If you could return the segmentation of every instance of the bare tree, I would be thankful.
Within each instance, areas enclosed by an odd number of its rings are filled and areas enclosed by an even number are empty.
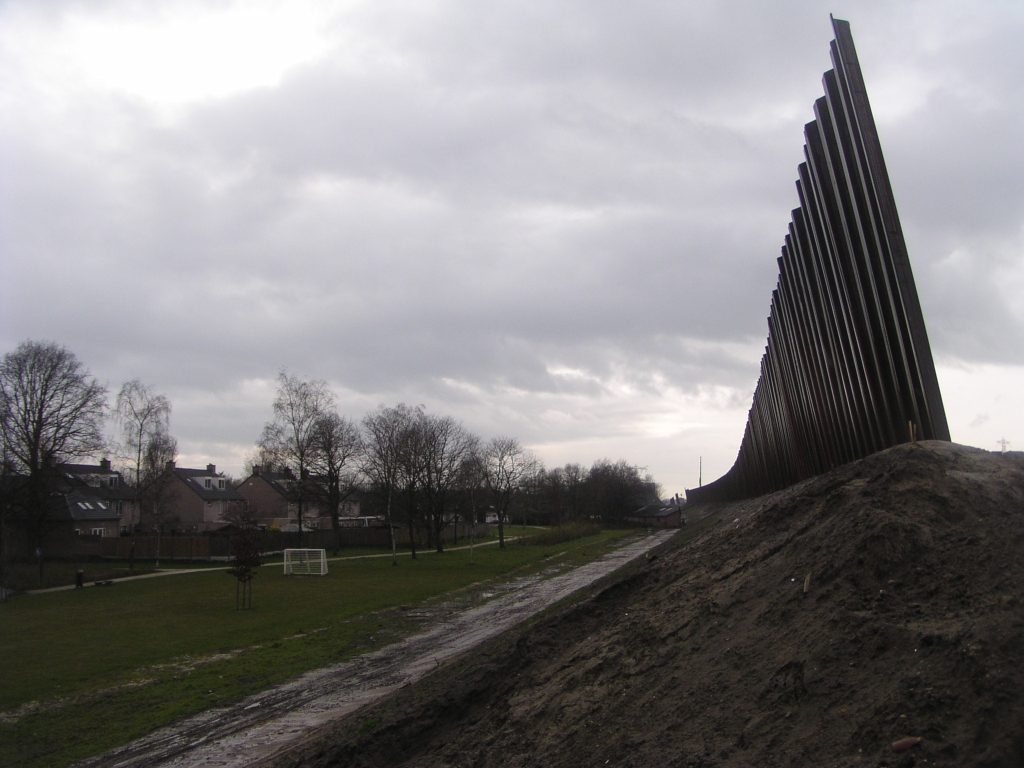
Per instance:
[[[334,551],[336,555],[339,548],[339,517],[342,506],[358,488],[359,473],[357,462],[361,454],[362,442],[358,426],[332,409],[323,414],[314,424],[311,462],[313,487],[322,508],[330,514],[334,536]]]
[[[274,467],[282,468],[286,463],[276,444],[265,444],[258,442],[254,447],[252,451],[246,454],[243,459],[243,469],[246,476],[254,474],[254,468],[259,467],[266,471],[272,471]]]
[[[13,492],[11,464],[8,460],[6,442],[1,436],[6,427],[5,422],[0,418],[0,603],[7,601],[7,577],[8,519],[11,515],[13,508],[12,500]]]
[[[499,547],[505,548],[504,526],[508,519],[508,512],[513,500],[521,493],[524,481],[533,473],[538,465],[534,456],[520,445],[517,439],[510,437],[497,437],[488,442],[484,451],[484,460],[485,480],[497,513],[499,532]]]
[[[422,486],[424,505],[431,531],[434,546],[439,553],[443,551],[443,530],[447,524],[453,492],[457,489],[463,463],[473,456],[479,441],[477,437],[468,432],[463,425],[451,417],[429,416],[423,414],[420,420],[420,434],[419,447],[421,452]]]
[[[574,521],[580,520],[584,515],[585,484],[588,472],[579,463],[567,463],[562,470],[562,474],[565,490],[566,505],[569,518]]]
[[[409,535],[410,552],[412,559],[417,559],[417,525],[421,516],[421,494],[424,477],[424,450],[422,444],[425,436],[424,429],[425,414],[421,405],[413,409],[408,409],[408,418],[401,436],[398,453],[399,461],[398,483],[399,497],[403,503]],[[403,403],[399,408],[405,407]]]
[[[631,465],[623,459],[613,463],[606,459],[595,461],[588,472],[584,487],[584,498],[590,516],[599,518],[606,524],[619,524],[632,512],[645,504],[659,502],[658,486],[649,474],[641,474],[644,468]]]
[[[537,477],[538,492],[543,504],[551,518],[558,525],[567,520],[572,521],[580,520],[584,513],[584,488],[588,471],[578,464],[571,463],[548,471],[542,471]]]
[[[51,497],[58,487],[59,475],[56,464],[90,456],[104,449],[103,426],[106,408],[106,389],[95,380],[71,351],[52,342],[25,341],[4,356],[0,365],[0,419],[4,423],[3,436],[8,459],[14,471],[27,475],[18,504],[26,531],[40,553],[39,562],[42,570],[42,548],[45,536],[52,523]]]
[[[457,481],[459,506],[458,508],[464,520],[468,521],[470,538],[470,565],[474,563],[475,528],[486,492],[485,476],[483,455],[478,441],[472,452],[462,463]],[[456,527],[459,522],[456,517]]]
[[[299,481],[296,485],[297,501],[297,520],[301,539],[304,512],[308,494],[305,481],[314,449],[316,423],[333,405],[334,399],[324,380],[304,381],[282,369],[278,376],[279,388],[273,405],[274,419],[265,425],[259,444],[264,450],[273,452],[281,457],[282,461],[294,471]]]
[[[393,565],[398,565],[393,521],[394,503],[403,485],[403,469],[408,467],[407,457],[410,451],[409,445],[420,411],[403,404],[390,408],[381,406],[373,413],[367,415],[363,420],[364,442],[362,461],[362,470],[386,501],[386,517],[391,539]]]
[[[177,454],[177,440],[165,433],[156,435],[147,443],[147,449],[143,459],[143,470],[141,474],[141,492],[139,497],[142,510],[148,511],[158,532],[169,526],[174,527],[179,521],[173,514],[174,507],[170,502],[171,477],[166,472],[167,464],[176,460]]]
[[[137,527],[141,520],[141,505],[144,488],[144,479],[149,482],[152,478],[144,478],[144,461],[149,455],[151,443],[164,444],[169,438],[169,421],[171,405],[167,397],[157,393],[138,379],[134,379],[123,385],[116,399],[114,416],[122,431],[122,450],[129,472],[134,475],[132,504],[128,525],[131,538],[129,561],[129,571],[133,570]]]

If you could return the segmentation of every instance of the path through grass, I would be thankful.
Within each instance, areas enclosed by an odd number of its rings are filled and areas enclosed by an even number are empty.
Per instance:
[[[551,554],[577,565],[604,554],[624,534],[620,530],[552,546],[483,547],[475,550],[475,564],[470,566],[468,550],[422,554],[416,561],[403,557],[395,568],[387,558],[333,561],[326,577],[284,577],[279,567],[262,568],[254,582],[252,611],[235,612],[235,580],[222,572],[206,572],[120,583],[115,586],[19,597],[0,607],[0,766],[59,766],[117,745],[188,714],[253,693],[298,674],[386,644],[417,625],[401,607],[411,607],[482,580],[510,578],[552,564]]]

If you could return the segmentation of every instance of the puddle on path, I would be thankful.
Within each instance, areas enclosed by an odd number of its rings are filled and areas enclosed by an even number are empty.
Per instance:
[[[675,532],[670,530],[638,537],[593,562],[561,574],[559,566],[499,585],[482,585],[479,590],[466,590],[431,610],[434,620],[423,630],[389,646],[342,663],[307,673],[292,681],[247,698],[230,707],[208,710],[103,754],[75,764],[75,768],[115,768],[224,766],[242,768],[279,752],[315,728],[347,714],[431,672],[455,656],[525,620],[664,542]]]

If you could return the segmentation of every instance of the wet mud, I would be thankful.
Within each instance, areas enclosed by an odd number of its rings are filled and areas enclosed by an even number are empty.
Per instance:
[[[76,764],[76,768],[127,768],[157,766],[180,768],[195,766],[249,766],[270,759],[314,731],[440,669],[467,650],[510,629],[663,543],[674,531],[665,531],[633,538],[596,561],[562,573],[556,568],[503,583],[461,592],[416,618],[429,620],[424,630],[382,649],[330,667],[310,672],[288,683],[250,697],[230,707],[212,709],[103,754]]]

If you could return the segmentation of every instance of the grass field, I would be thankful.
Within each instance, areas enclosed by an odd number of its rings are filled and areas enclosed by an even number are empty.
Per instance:
[[[0,766],[60,766],[119,744],[188,714],[250,694],[295,675],[386,644],[414,626],[399,606],[412,606],[482,580],[512,577],[553,563],[552,554],[579,565],[604,553],[624,532],[608,531],[583,539],[551,545],[476,548],[473,566],[466,550],[401,558],[397,568],[386,558],[332,561],[326,577],[284,577],[279,566],[262,567],[254,581],[252,611],[235,611],[235,579],[216,571],[123,582],[113,586],[17,597],[0,608]]]

